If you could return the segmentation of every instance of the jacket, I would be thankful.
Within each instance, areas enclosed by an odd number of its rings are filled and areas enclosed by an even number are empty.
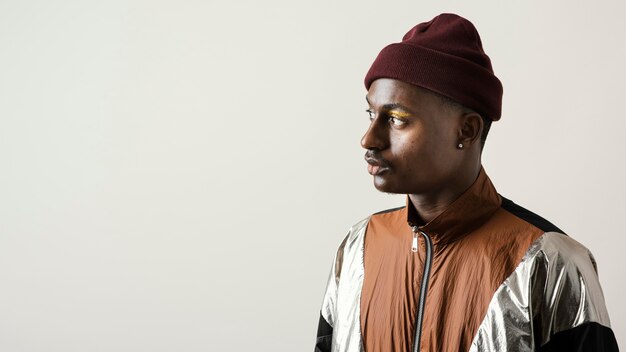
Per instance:
[[[439,215],[428,223],[422,222],[407,195],[406,206],[387,210],[369,216],[351,227],[335,255],[322,303],[315,351],[351,352],[364,351],[428,351],[433,352],[456,351],[511,352],[534,351],[618,351],[598,278],[595,260],[589,250],[548,221],[499,194],[482,168],[474,183]]]

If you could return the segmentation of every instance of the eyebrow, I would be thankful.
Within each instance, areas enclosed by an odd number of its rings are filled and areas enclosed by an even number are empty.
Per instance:
[[[382,107],[382,109],[386,110],[399,109],[406,111],[411,111],[411,110],[404,106],[398,103],[387,103],[389,104],[384,104]],[[371,107],[371,104],[368,99],[366,95],[365,97],[366,101]]]

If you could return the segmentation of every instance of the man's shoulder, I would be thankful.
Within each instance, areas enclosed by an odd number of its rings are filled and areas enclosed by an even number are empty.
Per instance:
[[[548,220],[532,211],[529,210],[517,204],[511,200],[501,195],[500,196],[502,200],[501,208],[507,211],[515,216],[532,225],[540,229],[545,233],[550,232],[557,232],[561,234],[565,234],[565,232]]]
[[[534,231],[539,234],[532,242],[526,251],[521,262],[531,263],[538,268],[549,271],[561,271],[561,274],[553,274],[553,277],[562,278],[562,274],[566,272],[576,274],[582,271],[587,271],[589,275],[594,275],[597,271],[597,267],[595,259],[591,251],[584,245],[552,223],[543,217],[517,204],[504,196],[500,195],[502,200],[501,204],[501,208],[514,216],[539,229],[541,231]]]
[[[364,236],[366,230],[368,225],[373,218],[378,218],[381,216],[392,215],[396,215],[406,207],[404,206],[400,206],[382,210],[371,214],[366,216],[355,223],[350,227],[347,234],[341,244],[339,249],[341,250],[343,248],[348,244],[358,240],[358,238]]]
[[[501,207],[505,210],[517,217],[538,228],[544,233],[536,239],[529,249],[526,256],[537,256],[546,260],[551,259],[552,263],[561,263],[565,262],[574,263],[579,263],[581,262],[593,264],[595,268],[595,262],[591,253],[585,246],[577,241],[551,222],[539,215],[525,208],[502,196],[502,202]]]
[[[556,270],[559,270],[564,267],[586,267],[597,272],[596,260],[590,250],[585,246],[571,237],[558,232],[547,232],[537,239],[529,251],[527,255],[535,257],[535,262],[539,261]]]

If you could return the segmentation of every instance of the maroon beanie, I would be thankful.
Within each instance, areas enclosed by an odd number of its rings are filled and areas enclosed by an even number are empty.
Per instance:
[[[372,82],[379,78],[392,78],[425,88],[445,96],[495,121],[500,119],[503,88],[498,78],[494,75],[489,57],[484,52],[479,34],[471,22],[457,15],[444,13],[435,17],[431,21],[418,24],[405,34],[401,42],[391,44],[382,49],[369,70],[365,78],[365,86],[368,91]]]

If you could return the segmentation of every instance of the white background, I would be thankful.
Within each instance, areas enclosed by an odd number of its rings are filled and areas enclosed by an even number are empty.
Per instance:
[[[368,124],[362,79],[376,55],[386,45],[400,40],[407,30],[441,12],[454,12],[469,18],[477,28],[504,88],[503,119],[493,124],[482,163],[500,193],[553,222],[594,252],[614,331],[622,345],[626,342],[626,310],[624,268],[626,193],[625,143],[626,39],[625,4],[620,1],[481,1],[463,2],[383,1],[0,1],[0,9],[0,351],[307,351],[313,348],[322,295],[334,252],[350,226],[372,212],[404,204],[404,197],[378,194],[366,172],[359,141]]]

